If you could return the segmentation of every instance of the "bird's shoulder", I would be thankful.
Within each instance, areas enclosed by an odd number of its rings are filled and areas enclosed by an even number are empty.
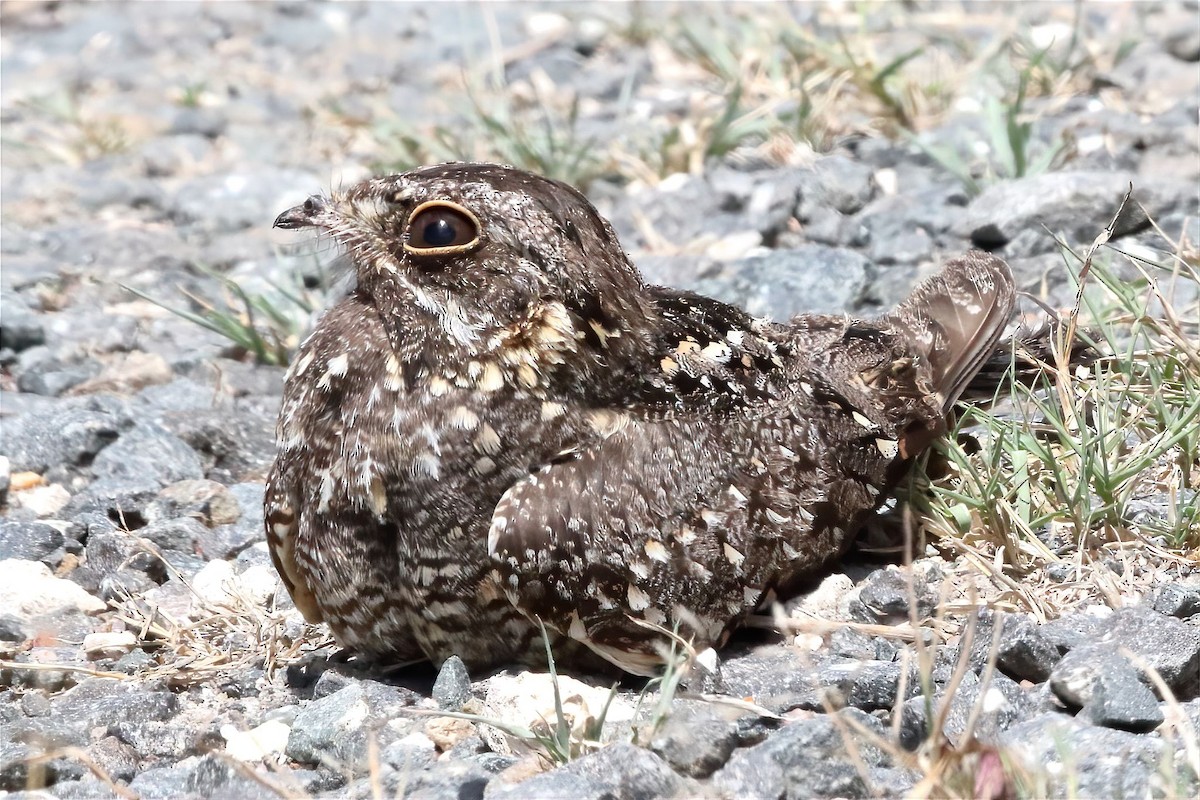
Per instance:
[[[737,307],[697,293],[668,287],[650,286],[646,290],[660,323],[651,338],[642,379],[625,400],[629,408],[654,416],[661,413],[674,414],[747,411],[785,399],[794,369],[795,354],[791,337],[783,327],[751,315]]]

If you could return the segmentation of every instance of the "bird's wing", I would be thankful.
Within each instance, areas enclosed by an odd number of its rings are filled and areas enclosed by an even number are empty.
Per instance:
[[[705,640],[715,640],[731,617],[742,610],[741,573],[720,553],[723,531],[708,528],[700,519],[701,514],[718,528],[716,514],[724,514],[719,486],[729,486],[735,456],[714,446],[712,432],[680,420],[636,421],[623,416],[608,437],[567,461],[545,465],[510,488],[498,504],[492,517],[487,545],[510,600],[522,611],[586,645],[627,671],[649,675],[662,660],[650,642],[658,639],[630,619],[670,627],[690,614],[700,618],[692,626]],[[738,608],[708,609],[707,603],[736,595]]]
[[[694,373],[711,378],[681,405],[694,413],[659,416],[612,410],[605,438],[561,461],[543,465],[507,490],[493,513],[487,545],[509,599],[526,614],[583,643],[627,671],[650,675],[661,662],[661,637],[646,631],[645,623],[680,630],[704,644],[720,643],[727,628],[778,588],[788,586],[844,551],[859,524],[904,474],[909,461],[945,429],[944,412],[1001,333],[1012,308],[1011,280],[1002,262],[982,257],[955,261],[891,315],[873,323],[823,317],[798,318],[790,331],[790,361],[731,377],[728,360],[696,360]],[[728,414],[703,413],[705,397],[717,394],[736,399]],[[768,400],[747,403],[748,388],[764,375]]]
[[[264,502],[266,536],[271,559],[294,603],[308,622],[314,624],[321,622],[323,618],[310,587],[297,566],[294,550],[299,528],[298,504],[284,484],[277,462],[268,477]]]
[[[785,331],[765,321],[754,318],[738,308],[698,294],[664,287],[648,287],[647,291],[661,321],[651,348],[654,354],[639,385],[634,386],[622,400],[627,407],[649,416],[684,414],[737,414],[785,398],[788,394],[786,365],[792,360]]]

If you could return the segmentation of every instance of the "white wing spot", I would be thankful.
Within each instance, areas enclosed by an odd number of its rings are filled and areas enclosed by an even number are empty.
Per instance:
[[[488,392],[495,391],[503,387],[504,383],[504,379],[503,374],[499,366],[493,362],[488,362],[483,368],[477,383],[478,388],[482,391]]]
[[[898,453],[898,441],[884,438],[878,438],[874,441],[880,453],[887,459],[892,459],[896,457]]]
[[[627,596],[629,608],[634,611],[643,611],[651,606],[651,601],[650,596],[633,584],[628,584]]]
[[[664,562],[669,561],[667,551],[663,544],[655,540],[647,540],[643,548],[647,556],[653,560]]]
[[[342,377],[347,373],[349,364],[349,357],[348,353],[342,353],[329,361],[327,367],[328,373],[334,377]]]

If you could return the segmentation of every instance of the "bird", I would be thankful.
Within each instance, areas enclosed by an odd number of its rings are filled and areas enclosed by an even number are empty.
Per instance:
[[[1014,309],[1014,280],[1004,260],[978,250],[950,259],[893,310],[873,319],[807,314],[775,323],[698,293],[647,284],[624,251],[611,224],[571,185],[508,166],[460,162],[427,166],[311,197],[274,220],[279,229],[311,229],[333,240],[353,266],[355,286],[320,318],[288,367],[265,496],[265,526],[271,557],[296,606],[309,623],[326,622],[343,649],[368,659],[396,664],[459,657],[473,671],[545,658],[542,635],[552,638],[560,664],[590,658],[635,675],[654,675],[668,658],[663,646],[680,639],[697,648],[720,647],[748,616],[825,572],[846,552],[860,526],[889,498],[916,458],[948,430],[948,416],[968,383],[996,348]]]

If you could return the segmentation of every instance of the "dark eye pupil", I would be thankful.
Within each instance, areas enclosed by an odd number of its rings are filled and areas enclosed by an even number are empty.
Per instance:
[[[444,218],[434,220],[426,224],[422,231],[422,236],[426,245],[432,247],[440,247],[452,245],[456,238],[456,232],[454,226]]]

